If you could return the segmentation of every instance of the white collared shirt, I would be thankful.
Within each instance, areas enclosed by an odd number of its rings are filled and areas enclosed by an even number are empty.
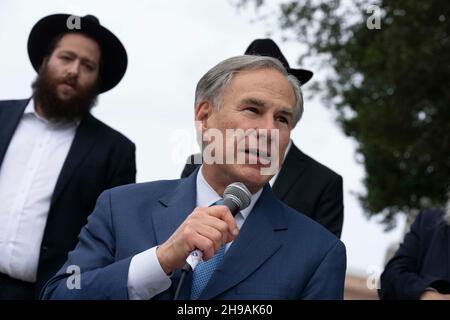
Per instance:
[[[197,197],[196,199],[197,203],[197,207],[207,207],[222,199],[208,183],[205,179],[202,172],[202,166],[199,170],[197,177]],[[251,197],[251,201],[248,207],[240,211],[235,217],[236,223],[239,229],[240,229],[253,208],[256,202],[259,198],[261,193],[262,193],[262,189],[261,189]],[[228,248],[231,243],[227,243],[227,250]]]
[[[0,273],[6,274],[13,278],[29,282],[35,282],[40,252],[40,248],[50,206],[52,196],[57,180],[74,138],[78,123],[59,124],[50,122],[40,116],[35,111],[34,102],[32,98],[27,106],[10,142],[0,169]]]
[[[146,300],[166,290],[170,287],[171,283],[170,277],[166,275],[160,265],[156,255],[156,246],[143,252],[138,254],[133,257],[130,264],[127,284],[128,288],[129,298],[135,300]],[[196,200],[196,207],[208,207],[222,198],[215,191],[204,178],[202,171],[203,167],[200,167],[197,175],[196,186],[197,193]],[[235,217],[238,228],[241,229],[242,226],[262,193],[261,189],[251,197],[251,203],[247,208],[240,211]],[[226,251],[231,244],[231,242],[226,245]]]

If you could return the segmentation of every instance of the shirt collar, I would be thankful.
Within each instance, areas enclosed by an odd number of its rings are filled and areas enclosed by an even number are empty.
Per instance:
[[[35,107],[34,99],[32,98],[31,98],[25,109],[24,114],[25,115],[29,114],[33,115],[40,120],[45,122],[48,123],[48,120],[41,116],[36,112]]]
[[[198,172],[197,177],[196,183],[197,189],[197,206],[202,207],[206,207],[219,200],[223,198],[209,185],[209,184],[206,180],[202,172],[203,165],[201,166]],[[251,201],[250,205],[246,208],[240,211],[245,221],[246,217],[247,218],[261,194],[263,189],[262,188],[251,196]]]

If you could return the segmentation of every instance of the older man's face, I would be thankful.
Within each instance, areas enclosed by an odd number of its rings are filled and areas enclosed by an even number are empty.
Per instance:
[[[295,94],[286,77],[274,69],[262,69],[239,72],[235,75],[223,95],[222,104],[217,111],[210,103],[206,102],[199,105],[196,110],[196,120],[202,122],[204,129],[218,129],[223,135],[225,143],[222,148],[224,159],[232,148],[234,152],[232,163],[219,164],[205,165],[203,172],[208,181],[217,191],[232,182],[241,181],[254,193],[268,182],[273,175],[262,174],[262,169],[271,165],[266,163],[268,158],[275,159],[281,165],[290,137],[290,132],[293,126],[295,102]],[[257,144],[251,143],[249,137],[239,138],[232,140],[226,138],[226,129],[255,129]],[[245,159],[245,164],[238,160]],[[260,156],[265,154],[269,157]]]

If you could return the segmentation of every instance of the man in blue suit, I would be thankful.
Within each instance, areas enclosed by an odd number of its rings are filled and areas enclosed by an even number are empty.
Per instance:
[[[341,176],[299,149],[292,140],[287,149],[285,158],[279,172],[269,182],[276,197],[292,208],[318,222],[339,238],[341,235],[344,217],[343,194],[343,181]],[[244,54],[251,55],[267,56],[277,58],[284,65],[288,72],[296,77],[302,86],[312,78],[313,72],[303,69],[291,68],[287,60],[276,43],[271,39],[256,39],[249,45]],[[191,174],[201,163],[201,153],[189,156],[181,174],[182,178]]]
[[[281,163],[290,138],[290,132],[301,117],[303,106],[302,94],[297,80],[274,58],[258,56],[238,56],[221,62],[206,73],[197,84],[195,104],[195,118],[204,142],[204,163],[195,173],[184,179],[123,186],[106,191],[99,198],[95,209],[81,233],[79,243],[59,272],[48,282],[41,296],[46,299],[172,299],[180,281],[181,269],[191,251],[198,248],[203,254],[204,260],[187,276],[180,288],[179,299],[342,299],[346,264],[345,247],[341,241],[319,224],[283,204],[274,196],[268,183],[276,169],[268,173],[273,163]],[[250,205],[233,217],[227,207],[220,205],[210,206],[221,199],[226,186],[237,181],[244,183],[252,194]],[[228,135],[229,130],[252,130],[253,135]],[[200,273],[200,264],[207,267],[209,273]],[[231,161],[223,159],[232,153]],[[210,158],[205,156],[208,150]]]

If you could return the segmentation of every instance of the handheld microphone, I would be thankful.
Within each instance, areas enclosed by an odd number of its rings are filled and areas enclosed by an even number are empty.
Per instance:
[[[228,207],[234,217],[239,211],[248,207],[251,201],[251,193],[243,183],[239,182],[234,182],[227,186],[224,191],[223,199],[218,204],[224,205]],[[195,268],[202,258],[203,254],[200,250],[196,249],[190,253],[183,268],[181,270],[181,275],[174,296],[174,300],[178,300],[178,296],[179,296],[182,285],[187,274]]]
[[[239,182],[234,182],[229,185],[225,188],[223,198],[217,205],[223,205],[227,206],[234,217],[239,211],[244,209],[248,207],[251,201],[251,193],[243,183]],[[182,269],[183,270],[188,272],[195,269],[195,268],[202,258],[203,254],[200,250],[196,249],[190,253],[186,260],[186,263]]]

